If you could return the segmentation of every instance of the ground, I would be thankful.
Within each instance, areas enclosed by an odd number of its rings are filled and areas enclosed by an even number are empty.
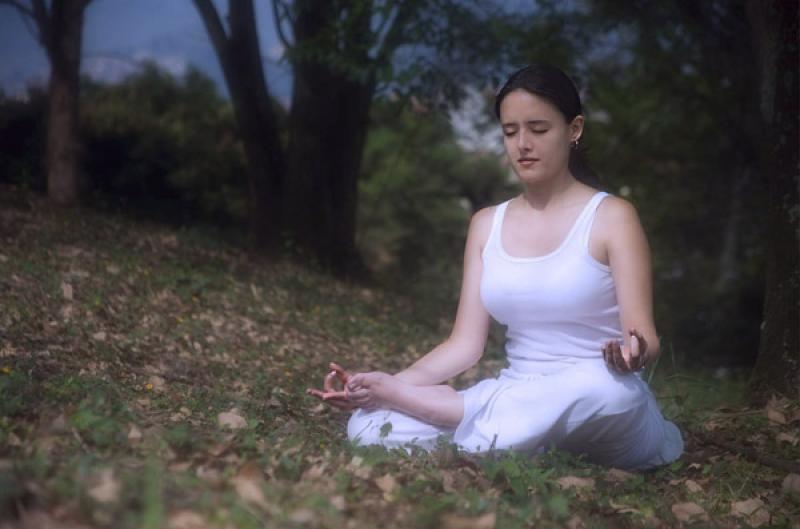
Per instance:
[[[445,444],[432,454],[352,447],[345,437],[346,416],[303,394],[306,387],[319,385],[331,359],[353,369],[400,370],[447,335],[454,307],[438,307],[379,287],[341,282],[299,265],[254,257],[223,233],[209,228],[175,229],[108,212],[54,210],[33,193],[0,186],[0,529],[17,528],[353,528],[480,528],[753,527],[800,527],[800,403],[775,398],[765,408],[746,405],[746,371],[687,369],[674,364],[668,349],[647,376],[667,417],[677,422],[687,440],[686,455],[669,467],[637,474],[591,465],[580,458],[556,451],[535,459],[508,452],[479,457],[464,454]],[[499,370],[501,342],[493,339],[483,362],[453,383],[460,388]]]

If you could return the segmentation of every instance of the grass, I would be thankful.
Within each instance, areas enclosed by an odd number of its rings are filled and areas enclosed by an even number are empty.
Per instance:
[[[745,373],[734,372],[722,379],[701,370],[684,371],[665,355],[650,381],[665,414],[686,432],[687,452],[677,463],[648,473],[629,474],[592,465],[573,455],[552,450],[536,460],[513,453],[473,457],[444,444],[432,453],[351,446],[345,436],[346,415],[326,408],[302,393],[307,386],[318,386],[330,359],[352,369],[399,370],[443,338],[452,308],[419,307],[409,299],[373,287],[344,283],[292,263],[261,261],[199,229],[178,230],[86,210],[78,212],[54,211],[15,189],[4,189],[0,205],[0,527],[199,528],[315,527],[320,528],[570,528],[706,526],[719,527],[800,527],[800,498],[783,483],[788,472],[748,460],[734,450],[708,442],[707,437],[726,439],[791,462],[800,459],[800,407],[797,402],[774,401],[766,408],[747,407]],[[484,362],[455,381],[461,388],[500,369],[502,340],[494,337]],[[234,429],[220,424],[220,413],[240,418]],[[681,504],[693,504],[702,511],[687,515]],[[419,318],[422,313],[442,313],[435,321]]]

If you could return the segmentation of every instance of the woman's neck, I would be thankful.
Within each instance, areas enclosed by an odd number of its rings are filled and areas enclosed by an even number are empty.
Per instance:
[[[568,201],[573,190],[576,190],[581,185],[568,171],[561,177],[543,182],[524,184],[521,196],[523,202],[533,209],[539,211],[558,207]]]

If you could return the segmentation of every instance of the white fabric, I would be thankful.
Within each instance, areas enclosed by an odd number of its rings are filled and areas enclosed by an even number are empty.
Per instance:
[[[664,419],[646,382],[637,374],[622,375],[611,371],[603,362],[601,348],[605,340],[622,337],[611,269],[592,258],[588,249],[589,235],[598,205],[607,194],[599,191],[586,205],[560,247],[546,256],[527,258],[512,257],[502,249],[502,224],[508,201],[496,207],[491,232],[482,256],[484,268],[481,283],[481,298],[489,313],[508,328],[506,350],[510,365],[495,378],[485,380],[459,393],[464,397],[464,418],[455,430],[433,426],[402,413],[384,410],[355,410],[348,424],[348,437],[355,442],[396,447],[411,443],[431,450],[441,435],[470,452],[483,452],[492,448],[538,453],[551,446],[588,456],[594,462],[630,469],[643,469],[666,464],[680,457],[684,444],[677,426]],[[389,432],[380,430],[388,421],[392,426]]]

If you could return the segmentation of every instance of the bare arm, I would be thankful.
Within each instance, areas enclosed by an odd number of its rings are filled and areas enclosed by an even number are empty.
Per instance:
[[[635,208],[628,202],[622,199],[609,197],[606,204],[600,204],[603,209],[602,223],[611,271],[616,287],[616,294],[620,312],[620,321],[625,342],[622,348],[623,356],[627,361],[631,354],[639,350],[642,340],[646,343],[644,363],[650,363],[659,355],[660,345],[653,318],[652,273],[651,255],[647,239]],[[637,330],[643,340],[636,339],[636,344],[632,344],[630,330]]]
[[[455,322],[450,336],[443,342],[417,361],[412,366],[394,375],[401,381],[415,385],[432,385],[439,384],[461,373],[477,363],[484,351],[489,328],[490,318],[479,297],[480,280],[483,266],[481,252],[490,232],[494,208],[488,208],[480,211],[474,215],[470,224],[464,255],[464,266],[460,298]]]

